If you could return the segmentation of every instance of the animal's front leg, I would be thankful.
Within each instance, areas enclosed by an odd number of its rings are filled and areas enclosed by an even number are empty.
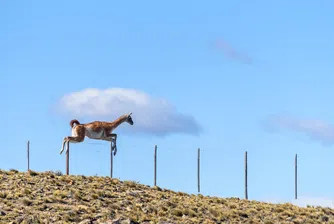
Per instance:
[[[114,156],[116,155],[117,151],[117,143],[116,145],[117,139],[117,134],[113,133],[110,133],[106,136],[109,138],[111,138],[111,141],[113,145],[112,147],[114,151]]]
[[[114,157],[116,155],[117,151],[116,139],[113,139],[114,143],[113,149],[114,151]]]
[[[117,143],[116,145],[117,139],[117,134],[111,134],[113,135],[114,149],[114,157],[116,155],[117,151]]]
[[[107,137],[111,137],[116,144],[117,134],[113,133],[112,133],[111,133],[107,135]]]
[[[114,151],[114,157],[116,155],[117,151],[117,142],[116,144],[117,140],[117,134],[112,134],[111,139],[112,148]]]

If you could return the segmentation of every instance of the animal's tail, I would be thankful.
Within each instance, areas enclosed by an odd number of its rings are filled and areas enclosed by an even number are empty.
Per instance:
[[[79,125],[80,123],[78,120],[74,119],[70,121],[70,125],[72,129],[74,125],[74,124]]]

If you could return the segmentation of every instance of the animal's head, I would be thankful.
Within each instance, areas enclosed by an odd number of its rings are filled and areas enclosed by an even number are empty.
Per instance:
[[[132,112],[130,112],[130,113],[126,115],[126,122],[130,124],[131,125],[135,124],[134,123],[131,116]]]

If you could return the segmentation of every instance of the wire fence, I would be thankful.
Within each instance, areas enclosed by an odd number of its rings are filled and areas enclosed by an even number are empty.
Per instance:
[[[153,167],[153,180],[154,186],[158,186],[157,181],[159,175],[158,168],[157,170],[159,159],[158,153],[159,149],[158,145],[154,145],[152,148],[153,155],[152,158],[154,166]],[[248,153],[246,150],[244,153],[244,199],[248,199]],[[197,150],[197,156],[196,160],[197,168],[197,193],[201,193],[201,150],[199,147]],[[294,164],[294,198],[297,199],[298,193],[298,175],[297,177],[298,171],[298,157],[295,153]],[[110,154],[109,161],[109,166],[110,172],[109,177],[114,178],[113,174],[114,168],[114,153],[113,155],[114,150],[110,142],[109,152]],[[66,175],[70,175],[71,160],[70,159],[70,144],[67,144],[68,151],[65,150],[66,156],[66,160],[64,165],[65,167]],[[104,150],[96,149],[96,148],[92,151],[96,152],[103,151],[104,154],[107,143],[95,142],[85,142],[85,144],[100,146],[104,148]],[[29,140],[27,143],[27,171],[29,171],[31,166],[30,161],[30,154],[31,146]],[[108,160],[105,157],[104,162]]]

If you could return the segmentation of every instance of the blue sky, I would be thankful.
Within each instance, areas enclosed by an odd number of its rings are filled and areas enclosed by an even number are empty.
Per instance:
[[[334,1],[263,1],[249,2],[236,0],[232,2],[213,1],[169,1],[165,3],[155,1],[123,2],[101,1],[97,2],[79,1],[35,1],[31,2],[5,1],[0,2],[0,62],[1,100],[4,104],[0,113],[1,123],[6,125],[0,131],[2,146],[0,165],[2,169],[14,168],[22,171],[26,169],[26,141],[31,140],[31,169],[39,171],[58,170],[65,172],[65,154],[59,155],[62,139],[70,133],[69,120],[79,116],[75,106],[69,109],[59,102],[66,96],[76,93],[86,93],[87,89],[93,88],[100,93],[108,89],[121,88],[123,95],[100,95],[99,101],[85,101],[86,110],[98,110],[105,106],[103,117],[112,120],[122,113],[133,111],[134,127],[123,124],[118,131],[118,152],[114,160],[114,176],[124,180],[133,180],[153,185],[153,145],[158,144],[158,186],[191,193],[197,193],[196,176],[196,164],[197,148],[201,147],[201,194],[227,197],[243,197],[243,163],[244,151],[248,150],[249,166],[249,198],[257,200],[280,200],[291,201],[294,196],[294,154],[299,153],[299,195],[304,197],[332,199],[334,183],[331,177],[334,169],[333,133],[333,79],[334,38],[332,9]],[[109,175],[109,152],[107,143],[86,139],[84,143],[71,145],[71,174]],[[248,55],[252,63],[245,63],[237,57],[232,57],[215,43],[222,41],[241,55]],[[92,113],[88,116],[82,112],[81,123],[100,119],[101,115]],[[136,96],[142,93],[148,99],[148,106],[138,104]],[[116,99],[125,99],[130,90],[135,92],[132,100],[123,103]],[[182,133],[165,118],[182,125]],[[153,132],[164,129],[165,135],[158,135]],[[169,106],[164,107],[161,99],[165,100]],[[82,94],[73,101],[77,103]],[[60,109],[69,113],[60,113]]]

